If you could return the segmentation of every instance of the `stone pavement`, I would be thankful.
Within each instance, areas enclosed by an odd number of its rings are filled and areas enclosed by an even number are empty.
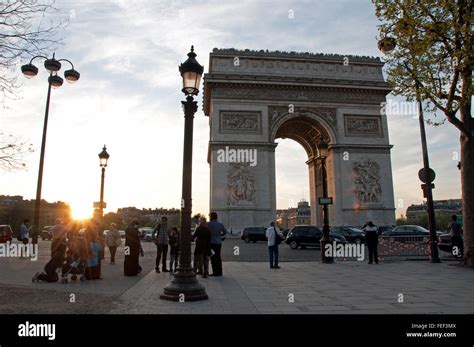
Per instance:
[[[364,262],[340,262],[333,264],[324,264],[317,262],[281,263],[281,270],[270,270],[267,263],[259,262],[224,262],[224,277],[199,279],[205,286],[210,300],[197,302],[170,302],[159,299],[160,294],[171,278],[168,274],[157,274],[153,271],[121,295],[120,300],[115,303],[111,313],[152,314],[210,314],[214,313],[229,314],[245,314],[258,313],[279,314],[283,313],[296,314],[308,313],[319,314],[339,314],[392,313],[397,314],[474,313],[474,298],[472,291],[474,280],[474,273],[472,269],[459,267],[453,263],[432,264],[426,261],[400,262],[388,262],[377,265],[369,265]]]

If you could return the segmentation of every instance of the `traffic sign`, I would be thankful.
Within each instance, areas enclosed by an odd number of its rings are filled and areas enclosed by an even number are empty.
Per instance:
[[[432,183],[435,179],[436,175],[434,171],[430,168],[427,169],[423,168],[419,170],[418,175],[420,180],[424,183]]]

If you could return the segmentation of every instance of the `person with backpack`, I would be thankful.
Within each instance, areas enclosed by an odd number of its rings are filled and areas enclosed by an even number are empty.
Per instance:
[[[272,269],[280,269],[279,262],[279,253],[278,248],[284,237],[278,229],[273,221],[272,221],[269,228],[267,228],[266,233],[268,248],[269,249],[270,267]]]

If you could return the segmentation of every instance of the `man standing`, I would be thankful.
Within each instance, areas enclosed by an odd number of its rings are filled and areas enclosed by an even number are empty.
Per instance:
[[[267,242],[269,251],[270,263],[270,269],[280,269],[279,262],[279,256],[278,247],[281,242],[283,237],[277,227],[276,227],[274,222],[271,222],[269,227],[266,231]]]
[[[207,226],[211,233],[211,239],[210,243],[211,251],[211,264],[213,272],[210,276],[222,276],[222,261],[221,256],[222,238],[227,232],[223,224],[217,221],[217,217],[218,217],[216,212],[210,212],[210,221]]]
[[[59,248],[62,243],[66,244],[67,234],[67,229],[63,224],[62,220],[58,217],[55,221],[55,225],[52,230],[52,234],[51,253],[51,257],[52,257]]]
[[[450,223],[448,225],[448,231],[451,235],[452,247],[452,254],[459,258],[462,258],[463,254],[463,248],[462,227],[460,223],[458,223],[456,215],[452,215]]]
[[[30,235],[29,236],[30,230],[29,223],[29,219],[25,219],[20,227],[20,234],[18,238],[18,240],[22,242],[24,244],[22,245],[27,245],[29,243],[29,239]],[[23,257],[23,252],[24,252],[26,252],[26,246],[22,248],[21,257]]]
[[[153,232],[153,236],[157,249],[156,265],[155,268],[156,273],[160,273],[159,264],[160,266],[160,258],[162,258],[162,272],[170,272],[166,267],[167,254],[168,250],[169,236],[168,220],[166,216],[161,216],[161,222],[157,226]]]
[[[377,265],[378,263],[378,253],[377,249],[378,245],[378,227],[374,225],[372,221],[369,221],[363,229],[362,229],[365,233],[365,238],[367,245],[369,253],[369,260],[368,264],[373,264],[373,260]]]

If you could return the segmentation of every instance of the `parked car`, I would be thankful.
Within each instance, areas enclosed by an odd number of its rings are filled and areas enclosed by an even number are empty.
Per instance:
[[[287,229],[283,229],[282,233],[285,238],[286,238],[290,230],[288,227]]]
[[[154,240],[153,229],[151,228],[146,230],[145,231],[145,236],[143,238],[145,241],[150,242]]]
[[[452,235],[448,233],[443,233],[438,236],[439,242],[438,241],[438,246],[441,251],[447,252],[453,254],[453,252]],[[460,252],[457,256],[461,258],[463,256]],[[463,243],[464,241],[464,240],[462,236],[461,236]]]
[[[331,234],[333,235],[337,235],[342,236],[348,241],[346,242],[360,244],[365,242],[365,238],[364,233],[363,231],[357,228],[346,226],[339,226],[341,227],[334,226],[336,227],[331,227]]]
[[[11,242],[13,237],[13,233],[12,229],[10,225],[0,225],[0,243],[2,243]]]
[[[141,227],[137,230],[139,230],[142,240],[143,239],[147,241],[152,241],[153,237],[152,236],[154,229],[155,228],[149,227]]]
[[[316,247],[320,248],[320,241],[323,235],[321,228],[314,226],[303,225],[305,226],[296,226],[292,228],[289,232],[285,242],[289,245],[291,249],[296,249],[300,247],[304,249],[308,246]],[[342,235],[330,235],[330,242],[336,241],[336,243],[341,244],[345,244],[348,242]]]
[[[266,234],[266,227],[247,227],[242,230],[241,235],[241,239],[245,241],[247,243],[252,242],[263,241],[267,241]]]
[[[393,229],[394,230],[383,232],[382,236],[386,237],[391,238],[395,241],[404,242],[428,242],[429,240],[430,234],[428,230],[420,226],[416,225],[401,225],[403,226],[398,226]],[[437,232],[438,236],[441,232]]]
[[[379,232],[383,234],[383,233],[392,231],[395,227],[396,226],[385,225],[387,226],[378,226]]]
[[[54,227],[55,226],[44,226],[42,232],[41,231],[41,236],[42,240],[52,240],[52,231]]]

